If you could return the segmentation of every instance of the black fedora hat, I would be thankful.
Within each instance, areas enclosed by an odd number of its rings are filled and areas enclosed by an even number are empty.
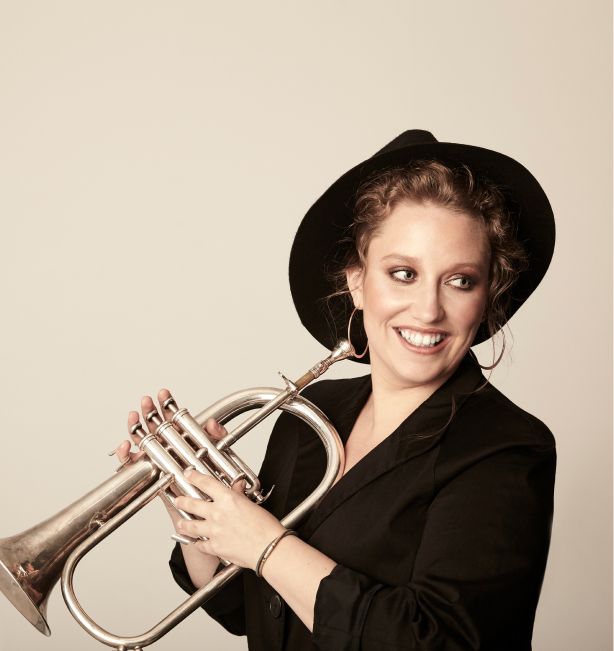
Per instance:
[[[547,196],[534,176],[521,164],[509,157],[494,151],[469,145],[440,142],[427,130],[409,130],[400,135],[370,158],[351,169],[335,182],[315,203],[306,214],[298,228],[291,251],[289,267],[290,286],[293,300],[301,321],[310,333],[328,349],[332,349],[340,336],[346,336],[347,323],[351,313],[348,301],[342,297],[333,297],[328,304],[323,300],[335,291],[328,278],[327,271],[343,262],[348,247],[343,242],[353,221],[355,195],[361,183],[374,174],[385,169],[405,165],[417,159],[433,159],[452,166],[465,165],[475,172],[487,177],[503,191],[508,209],[516,223],[517,237],[528,255],[529,267],[522,273],[513,289],[507,319],[512,316],[536,288],[544,276],[552,258],[555,240],[554,216]],[[360,334],[362,327],[352,331],[352,340],[357,350],[361,351],[367,340]],[[485,341],[490,335],[483,323],[478,330],[472,346]],[[369,362],[368,355],[358,361]]]

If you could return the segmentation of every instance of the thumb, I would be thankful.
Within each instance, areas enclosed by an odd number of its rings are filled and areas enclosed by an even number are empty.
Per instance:
[[[238,480],[230,489],[241,494],[245,494],[246,485],[246,481],[244,480]]]
[[[211,418],[204,424],[204,429],[211,439],[215,441],[218,441],[224,437],[227,433],[227,429],[212,418]]]

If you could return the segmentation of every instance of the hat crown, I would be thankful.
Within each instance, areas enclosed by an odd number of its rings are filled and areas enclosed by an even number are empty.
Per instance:
[[[403,148],[416,145],[423,144],[438,143],[437,139],[429,131],[417,129],[405,131],[390,142],[377,152],[372,158]]]

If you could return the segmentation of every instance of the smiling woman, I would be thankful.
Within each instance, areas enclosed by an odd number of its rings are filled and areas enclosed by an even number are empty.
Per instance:
[[[332,296],[343,295],[349,291],[346,277],[348,270],[365,268],[369,242],[378,234],[393,210],[400,204],[410,204],[416,206],[435,206],[457,215],[462,215],[473,220],[473,236],[483,244],[488,262],[488,308],[484,315],[489,337],[493,336],[507,319],[506,314],[511,298],[511,289],[521,273],[528,268],[527,255],[515,236],[516,227],[501,189],[485,176],[474,173],[465,165],[449,166],[435,160],[414,160],[405,166],[377,172],[360,187],[357,193],[355,215],[351,227],[352,233],[345,259],[339,269],[331,273],[330,280],[338,289]],[[470,275],[464,281],[458,280],[457,285],[468,290],[473,283]],[[432,237],[439,246],[445,233],[441,231]],[[415,273],[411,268],[413,260],[406,261],[407,256],[404,252],[399,263],[410,262],[408,272]]]
[[[174,551],[170,565],[178,583],[190,594],[209,581],[218,566],[218,556],[249,569],[204,605],[205,610],[231,633],[248,636],[250,649],[327,650],[419,649],[433,651],[530,651],[534,619],[549,548],[556,453],[553,436],[544,424],[508,400],[485,379],[469,347],[494,336],[535,288],[547,270],[554,246],[554,224],[549,202],[535,178],[517,162],[498,153],[464,145],[438,143],[428,131],[408,131],[338,180],[312,207],[298,229],[290,260],[290,282],[294,301],[305,328],[330,349],[357,309],[364,325],[351,331],[355,348],[369,353],[355,361],[371,363],[371,374],[358,379],[319,381],[302,393],[326,413],[337,429],[345,449],[345,469],[313,513],[292,533],[278,521],[317,487],[327,461],[310,427],[283,414],[276,423],[259,477],[263,483],[277,488],[261,508],[246,498],[240,484],[228,488],[194,471],[188,479],[213,501],[179,497],[176,505],[202,519],[184,520],[172,514],[177,531],[202,540]],[[224,437],[224,428],[210,420],[205,426],[212,439]],[[150,398],[143,399],[143,415],[154,407]],[[127,443],[117,450],[121,460],[128,455]]]
[[[470,216],[433,205],[400,203],[393,210],[370,243],[363,267],[353,267],[347,271],[348,283],[355,306],[364,313],[364,325],[369,341],[372,370],[391,386],[422,387],[424,391],[432,391],[448,379],[466,353],[487,310],[490,252],[483,226]],[[406,349],[411,355],[402,355]]]

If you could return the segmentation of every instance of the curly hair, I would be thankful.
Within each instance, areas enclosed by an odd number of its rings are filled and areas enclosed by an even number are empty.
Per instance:
[[[490,247],[489,291],[486,315],[486,327],[491,337],[507,323],[506,315],[511,299],[511,290],[518,277],[528,266],[527,255],[516,237],[514,223],[507,208],[502,189],[484,176],[471,171],[466,165],[453,167],[436,160],[416,160],[405,166],[384,170],[367,179],[357,190],[353,222],[343,243],[347,248],[344,260],[338,268],[329,272],[329,278],[335,290],[328,298],[349,294],[346,271],[357,266],[364,270],[369,245],[395,207],[402,202],[436,205],[458,213],[469,215],[482,224]]]

